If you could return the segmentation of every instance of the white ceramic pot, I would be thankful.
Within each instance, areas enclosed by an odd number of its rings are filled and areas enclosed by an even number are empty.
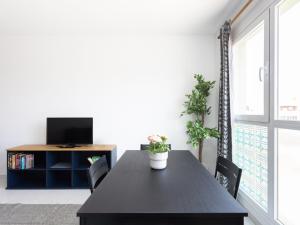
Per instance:
[[[153,154],[154,153],[149,152],[150,163],[150,167],[154,169],[162,169],[166,168],[167,164],[168,154],[168,152],[161,153],[157,153]]]

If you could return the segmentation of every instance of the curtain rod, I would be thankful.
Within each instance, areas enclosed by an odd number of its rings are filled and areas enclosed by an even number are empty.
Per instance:
[[[244,5],[237,13],[230,21],[231,24],[233,24],[240,16],[247,8],[253,1],[254,0],[248,0]]]

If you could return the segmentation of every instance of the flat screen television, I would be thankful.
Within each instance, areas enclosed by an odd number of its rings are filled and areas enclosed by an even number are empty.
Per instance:
[[[93,118],[47,118],[47,144],[52,144],[72,146],[89,144],[93,144]]]

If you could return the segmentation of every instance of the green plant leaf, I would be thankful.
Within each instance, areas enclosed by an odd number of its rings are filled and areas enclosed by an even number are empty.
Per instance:
[[[193,147],[197,147],[202,140],[213,137],[214,138],[219,138],[219,131],[215,128],[208,128],[204,126],[204,116],[211,114],[211,107],[207,105],[207,98],[210,94],[211,89],[215,86],[215,81],[206,81],[203,76],[204,75],[199,74],[195,74],[194,77],[197,82],[193,89],[190,93],[185,95],[187,99],[184,103],[185,109],[181,114],[181,116],[185,114],[195,116],[196,119],[188,121],[186,127],[187,128],[186,132],[188,136],[187,144],[193,144]]]

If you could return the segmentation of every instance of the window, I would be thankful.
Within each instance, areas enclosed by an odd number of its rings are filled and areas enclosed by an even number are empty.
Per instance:
[[[268,24],[267,15],[265,14],[246,29],[240,36],[241,36],[233,45],[233,65],[234,83],[233,81],[234,89],[234,113],[237,118],[250,121],[268,121],[268,99],[269,95],[268,74],[268,44],[266,44],[268,37]]]
[[[277,211],[277,215],[276,219],[285,225],[290,225],[299,224],[299,216],[297,210],[298,206],[297,204],[300,200],[300,165],[299,161],[300,155],[300,91],[299,85],[300,81],[300,71],[298,54],[300,51],[300,30],[298,30],[300,18],[300,0],[283,0],[275,8],[277,26],[275,30],[275,34],[277,38],[277,52],[276,50],[277,62],[275,65],[277,69],[275,76],[277,80],[274,93],[276,97],[275,102],[275,137],[277,157],[277,161],[275,164],[277,183],[277,190],[276,194],[277,200],[275,208]]]
[[[299,224],[298,205],[300,201],[300,101],[300,62],[298,54],[300,53],[300,31],[299,27],[300,19],[300,0],[273,0],[270,6],[258,12],[255,19],[252,14],[233,29],[233,97],[234,112],[233,131],[233,161],[243,169],[239,199],[247,206],[250,213],[255,215],[261,224],[292,225]]]
[[[264,65],[264,24],[262,23],[256,27],[236,44],[235,44],[233,49],[234,61],[234,72],[236,79],[234,89],[236,93],[235,98],[236,103],[234,108],[237,115],[264,115],[264,76],[262,76],[262,72]]]
[[[277,129],[278,145],[277,144],[278,153],[278,169],[277,173],[278,181],[278,220],[284,224],[289,225],[294,225],[299,224],[299,218],[298,211],[300,199],[299,189],[300,187],[300,165],[299,161],[300,151],[300,130]]]
[[[277,51],[278,59],[278,97],[277,112],[279,120],[285,120],[300,121],[300,90],[299,86],[300,82],[300,68],[299,63],[300,43],[299,45],[300,35],[299,23],[300,19],[300,0],[288,0],[282,2],[278,7],[278,53]]]
[[[268,138],[269,116],[269,83],[268,74],[269,47],[268,43],[269,31],[269,13],[267,12],[259,17],[239,33],[233,40],[233,91],[234,95],[233,102],[234,113],[233,136],[233,161],[243,170],[240,187],[240,193],[242,193],[252,200],[262,211],[268,212]]]
[[[267,152],[268,147],[267,140],[267,128],[262,126],[242,124],[240,123],[235,123],[233,130],[234,135],[233,146],[234,149],[233,160],[239,167],[243,169],[240,187],[244,192],[260,206],[265,210],[267,210],[267,183],[268,179],[267,174],[267,167],[268,163],[267,158]]]

